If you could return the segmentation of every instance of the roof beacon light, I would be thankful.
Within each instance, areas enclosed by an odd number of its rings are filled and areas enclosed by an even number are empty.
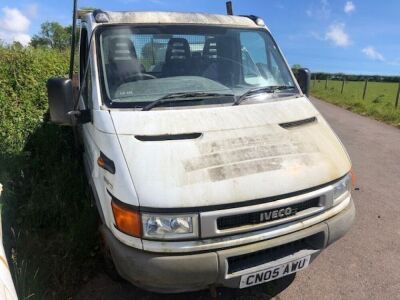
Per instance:
[[[257,16],[253,15],[241,15],[242,17],[246,17],[252,20],[256,25],[261,26],[265,26],[265,24],[264,20]]]
[[[101,10],[97,10],[93,11],[93,16],[96,22],[99,23],[108,23],[109,21],[109,15],[105,12]]]
[[[265,23],[263,19],[259,18],[258,17],[255,21],[255,23],[259,26],[265,26]]]

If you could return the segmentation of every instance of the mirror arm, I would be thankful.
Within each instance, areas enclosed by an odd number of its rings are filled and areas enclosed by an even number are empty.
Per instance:
[[[91,48],[93,38],[95,31],[94,29],[89,40],[89,45],[86,57],[86,64],[85,64],[83,77],[82,84],[78,92],[77,98],[75,99],[73,107],[73,110],[68,112],[67,115],[71,117],[74,117],[79,124],[83,124],[88,123],[92,121],[92,118],[90,109],[78,110],[79,100],[82,95],[83,88],[84,88],[86,84],[88,71],[89,67],[89,56]]]
[[[72,31],[71,40],[70,60],[69,79],[71,79],[72,81],[74,64],[75,43],[76,26],[77,10],[77,0],[74,0],[73,5]]]
[[[68,116],[75,117],[75,118],[79,124],[83,124],[88,123],[92,121],[92,118],[90,109],[87,109],[83,110],[74,110],[67,113]]]

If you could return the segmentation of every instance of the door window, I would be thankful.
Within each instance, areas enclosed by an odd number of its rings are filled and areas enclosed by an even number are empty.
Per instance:
[[[86,28],[82,28],[80,46],[80,86],[82,89],[82,97],[84,102],[85,108],[92,108],[92,93],[91,70],[91,66],[89,57],[88,56],[88,37]],[[86,64],[88,68],[85,79],[85,72]],[[89,59],[89,63],[87,63]]]

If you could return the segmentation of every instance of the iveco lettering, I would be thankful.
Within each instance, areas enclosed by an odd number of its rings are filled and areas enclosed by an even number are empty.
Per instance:
[[[80,47],[72,50],[70,79],[52,78],[47,82],[51,120],[56,124],[72,126],[80,143],[86,174],[101,221],[100,230],[106,253],[120,276],[138,287],[162,293],[174,293],[219,287],[244,288],[275,280],[306,269],[324,249],[339,239],[350,229],[356,214],[351,194],[352,182],[351,162],[342,144],[325,120],[308,99],[310,72],[303,68],[293,74],[265,22],[256,16],[235,16],[230,6],[228,15],[195,13],[149,12],[77,11],[73,41]]]
[[[261,213],[260,217],[260,221],[262,222],[267,221],[273,219],[284,218],[296,213],[297,212],[290,207],[286,207],[288,208],[283,208]]]

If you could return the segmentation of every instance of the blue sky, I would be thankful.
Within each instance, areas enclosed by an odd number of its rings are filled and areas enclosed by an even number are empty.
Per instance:
[[[235,14],[254,14],[263,18],[283,51],[290,64],[300,64],[314,71],[338,72],[365,74],[400,75],[400,0],[394,0],[379,1],[373,0],[304,0],[300,1],[292,0],[233,0]],[[31,36],[40,30],[40,24],[46,20],[59,22],[66,25],[71,21],[72,0],[0,0],[0,39],[7,41],[18,40],[24,43],[28,43]],[[214,13],[225,13],[225,0],[87,0],[79,0],[79,7],[88,6],[100,8],[107,10],[132,10],[139,11],[150,10],[173,11],[196,11]]]

